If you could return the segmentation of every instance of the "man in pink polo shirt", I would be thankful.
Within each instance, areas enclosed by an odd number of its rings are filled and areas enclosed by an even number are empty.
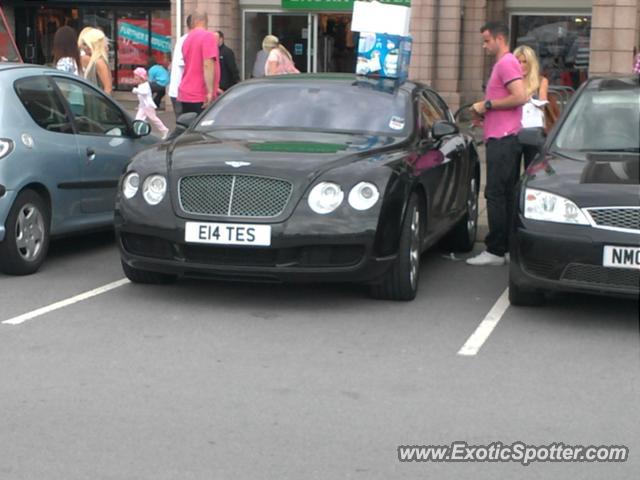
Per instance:
[[[489,233],[485,240],[486,250],[478,255],[467,260],[467,264],[480,266],[489,265],[497,266],[505,264],[508,259],[509,243],[509,232],[513,212],[515,187],[519,174],[519,161],[522,149],[516,137],[521,128],[522,106],[527,100],[520,64],[514,55],[510,53],[508,43],[509,31],[506,25],[495,22],[489,22],[481,28],[483,39],[483,48],[491,55],[495,56],[496,61],[486,88],[485,99],[474,104],[471,108],[476,115],[484,117],[484,138],[486,147],[487,179],[485,190],[489,228]]]
[[[218,43],[214,33],[206,30],[208,22],[207,13],[197,13],[191,14],[192,29],[184,41],[182,48],[184,63],[184,72],[178,90],[178,100],[182,105],[182,113],[190,112],[201,113],[203,109],[213,101],[217,95],[219,80],[219,66],[216,65],[219,59]]]

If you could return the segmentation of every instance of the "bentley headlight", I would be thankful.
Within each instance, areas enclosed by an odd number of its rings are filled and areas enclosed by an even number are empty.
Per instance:
[[[379,198],[379,192],[377,188],[374,184],[367,182],[360,182],[351,189],[348,198],[348,202],[355,210],[366,210],[374,206]]]
[[[161,175],[152,175],[147,177],[143,185],[143,197],[149,205],[156,205],[162,201],[166,193],[167,182],[165,177]]]
[[[343,191],[339,185],[331,182],[321,182],[312,189],[308,198],[308,204],[313,211],[319,214],[326,214],[330,213],[339,207],[342,202],[344,195]]]
[[[8,155],[13,149],[13,145],[14,145],[12,140],[4,138],[0,138],[0,159]]]
[[[570,200],[561,196],[544,191],[527,188],[525,192],[524,213],[525,218],[544,221],[573,224],[589,225],[587,218],[577,205]]]
[[[129,199],[133,198],[136,194],[139,188],[139,184],[140,180],[138,173],[132,172],[127,175],[124,179],[122,186],[122,192],[125,198]]]

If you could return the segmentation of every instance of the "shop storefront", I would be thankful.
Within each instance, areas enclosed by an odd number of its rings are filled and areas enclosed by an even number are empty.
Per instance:
[[[133,77],[132,72],[136,66],[147,65],[151,57],[157,62],[166,66],[170,63],[171,41],[170,0],[106,1],[95,0],[79,1],[52,0],[47,2],[27,1],[2,2],[5,9],[10,9],[17,44],[25,62],[48,65],[53,61],[53,40],[56,30],[60,27],[66,25],[73,27],[78,32],[86,26],[92,26],[102,29],[111,41],[109,58],[116,89],[131,89]]]
[[[243,57],[242,72],[243,78],[249,78],[264,36],[271,34],[276,35],[292,55],[297,68],[303,72],[355,72],[358,33],[351,31],[353,0],[263,0],[259,4],[254,0],[239,0],[242,11],[242,45]],[[386,3],[409,5],[411,0],[382,0]]]
[[[565,2],[552,2],[519,0],[505,2],[510,22],[512,46],[528,45],[535,50],[539,58],[542,74],[548,78],[551,84],[568,86],[576,88],[587,79],[589,69],[590,43],[592,23],[591,0],[577,0]]]

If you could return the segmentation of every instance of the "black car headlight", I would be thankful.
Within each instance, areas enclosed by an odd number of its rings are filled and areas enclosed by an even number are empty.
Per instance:
[[[140,182],[140,178],[138,173],[133,172],[128,174],[127,174],[122,183],[122,193],[126,199],[130,199],[134,197],[138,191]]]
[[[367,210],[375,205],[379,198],[379,193],[378,188],[374,184],[367,182],[360,182],[351,189],[348,198],[349,205],[353,208],[360,211]]]
[[[309,207],[315,212],[319,214],[327,214],[332,212],[338,208],[342,202],[344,197],[344,193],[338,184],[331,182],[321,182],[314,187],[309,194],[308,199]]]
[[[525,192],[524,205],[524,216],[528,219],[560,223],[586,225],[590,225],[585,215],[577,205],[572,201],[564,197],[548,192],[535,189],[527,188]]]
[[[166,193],[167,187],[167,182],[164,176],[155,174],[157,175],[152,175],[146,178],[143,184],[143,197],[149,205],[157,205],[162,201]]]

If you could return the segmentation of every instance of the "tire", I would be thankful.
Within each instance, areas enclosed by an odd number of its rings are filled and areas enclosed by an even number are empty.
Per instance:
[[[122,267],[125,275],[132,283],[147,284],[169,284],[173,283],[177,280],[177,276],[175,275],[166,274],[138,269],[130,266],[121,260]]]
[[[509,282],[509,300],[511,305],[516,306],[541,306],[544,302],[544,294],[540,291],[524,289],[515,284],[510,277]]]
[[[46,201],[33,190],[24,190],[17,197],[10,210],[5,224],[6,228],[5,238],[0,244],[0,271],[12,275],[27,275],[35,273],[41,266],[47,254],[50,237],[50,209]]]
[[[469,191],[469,195],[467,199],[467,210],[465,214],[449,233],[441,243],[441,246],[451,251],[469,252],[473,249],[476,238],[478,225],[478,210],[479,188],[479,180],[475,175],[470,179]]]
[[[370,286],[370,293],[373,298],[400,301],[406,301],[413,300],[417,293],[420,269],[420,258],[422,246],[424,209],[416,194],[412,194],[407,207],[400,237],[398,255],[393,264],[384,275],[381,282]]]

